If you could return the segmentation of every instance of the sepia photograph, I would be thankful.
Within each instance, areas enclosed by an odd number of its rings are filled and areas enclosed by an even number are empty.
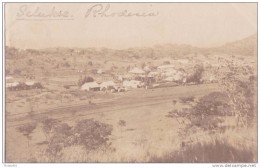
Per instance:
[[[245,163],[253,167],[258,163],[258,115],[257,111],[258,53],[258,2],[241,3],[237,2],[221,3],[169,3],[144,2],[112,3],[75,3],[71,2],[49,3],[28,3],[2,3],[3,15],[3,105],[4,130],[3,143],[4,163],[205,163]]]

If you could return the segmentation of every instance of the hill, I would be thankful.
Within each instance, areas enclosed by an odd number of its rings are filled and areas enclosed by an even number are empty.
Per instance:
[[[252,55],[256,56],[257,52],[257,35],[255,34],[246,38],[232,42],[226,44],[219,47],[214,48],[210,49],[216,52],[219,52],[227,54],[235,54],[247,56],[252,56]]]

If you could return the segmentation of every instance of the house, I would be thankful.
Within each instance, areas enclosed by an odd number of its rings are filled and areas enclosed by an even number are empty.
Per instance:
[[[173,75],[177,74],[177,70],[173,69],[169,69],[163,73],[163,75],[169,77],[169,76],[173,76]]]
[[[15,87],[19,85],[19,82],[14,81],[14,78],[10,76],[6,76],[6,88],[8,88]]]
[[[156,68],[161,72],[163,72],[171,70],[175,68],[175,65],[170,64],[168,65],[162,65]]]
[[[145,74],[145,71],[136,67],[135,67],[129,71],[129,73],[141,75],[141,74]]]
[[[172,77],[168,77],[163,80],[166,81],[170,82],[174,81],[174,78]]]
[[[100,90],[104,90],[103,89],[105,90],[110,89],[115,87],[117,85],[112,81],[104,81],[106,82],[102,82],[100,85]]]
[[[189,62],[189,60],[187,59],[179,59],[178,58],[177,63],[184,64],[188,64]]]
[[[12,81],[14,78],[11,76],[6,76],[6,82]]]
[[[8,88],[15,87],[19,85],[19,82],[11,82],[9,83],[10,82],[6,83],[6,87]]]
[[[85,90],[89,91],[93,90],[91,91],[96,91],[100,90],[100,87],[98,83],[94,82],[89,82],[87,83],[86,83],[81,86],[81,90]]]
[[[148,75],[148,77],[154,77],[159,75],[159,72],[153,71],[151,71]]]
[[[102,69],[98,69],[97,72],[97,74],[102,74],[103,72],[103,70]]]
[[[142,87],[143,83],[142,85],[141,81],[133,80],[129,80],[131,81],[125,81],[123,82],[123,86],[127,88],[137,88]]]
[[[146,72],[150,72],[152,70],[148,67],[150,66],[146,66],[142,69]]]
[[[24,88],[27,89],[32,89],[34,87],[35,83],[34,81],[28,81],[23,84],[25,84]]]
[[[26,82],[24,83],[28,86],[32,86],[36,83],[33,81],[29,81],[31,82]]]
[[[173,81],[177,82],[178,81],[182,81],[185,77],[186,76],[185,73],[184,73],[180,71],[168,71],[164,73],[164,76],[168,77],[163,80],[168,81]]]

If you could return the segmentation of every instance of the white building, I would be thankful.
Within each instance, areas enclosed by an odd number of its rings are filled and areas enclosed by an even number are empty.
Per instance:
[[[112,81],[104,81],[106,82],[102,82],[100,85],[100,90],[104,89],[108,89],[109,87],[113,87],[117,85]]]
[[[142,85],[141,81],[132,80],[130,81],[125,81],[123,82],[123,86],[127,88],[137,88],[142,86]]]
[[[86,83],[81,86],[81,90],[85,90],[89,91],[92,90],[97,91],[95,90],[100,90],[100,88],[99,84],[98,84],[95,82],[90,82]]]
[[[129,73],[136,74],[145,74],[145,71],[136,67],[135,67],[129,71]]]
[[[163,65],[156,68],[161,72],[163,72],[171,70],[175,68],[175,65],[169,64],[171,65]]]

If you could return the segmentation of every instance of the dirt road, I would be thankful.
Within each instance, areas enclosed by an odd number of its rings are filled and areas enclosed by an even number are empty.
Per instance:
[[[97,114],[109,113],[126,109],[134,109],[146,106],[160,105],[160,104],[172,102],[172,100],[180,97],[191,96],[201,96],[206,94],[210,92],[220,90],[216,84],[205,84],[201,85],[183,86],[165,88],[151,89],[146,90],[144,89],[140,89],[132,90],[121,95],[116,98],[92,104],[82,104],[70,105],[49,109],[44,111],[40,111],[30,116],[26,113],[19,115],[6,115],[6,127],[15,127],[24,124],[33,120],[40,120],[47,117],[59,119],[63,121],[66,120],[75,120],[84,118],[86,116]]]
[[[28,141],[25,136],[24,136],[15,129],[20,125],[32,122],[37,122],[46,117],[55,118],[70,125],[74,125],[77,121],[89,118],[113,125],[113,131],[110,137],[113,146],[116,150],[116,156],[123,156],[127,158],[137,157],[144,158],[147,154],[145,151],[158,154],[171,150],[179,146],[180,140],[178,134],[179,129],[181,125],[174,119],[166,117],[169,111],[174,108],[172,100],[180,97],[189,96],[193,96],[197,97],[202,96],[210,92],[219,90],[218,86],[211,84],[212,85],[183,86],[167,88],[163,88],[151,90],[139,89],[132,90],[124,93],[117,93],[117,98],[108,100],[101,102],[93,102],[97,104],[89,105],[90,104],[73,105],[68,105],[66,106],[39,112],[32,116],[25,115],[21,117],[16,115],[6,117],[6,139],[7,159],[18,162],[25,160],[30,157],[30,154],[46,147],[37,145],[45,140],[45,137],[40,126],[36,128],[32,134],[32,138],[30,141],[30,148],[27,147]],[[124,120],[126,124],[124,127],[118,125],[119,120]]]

